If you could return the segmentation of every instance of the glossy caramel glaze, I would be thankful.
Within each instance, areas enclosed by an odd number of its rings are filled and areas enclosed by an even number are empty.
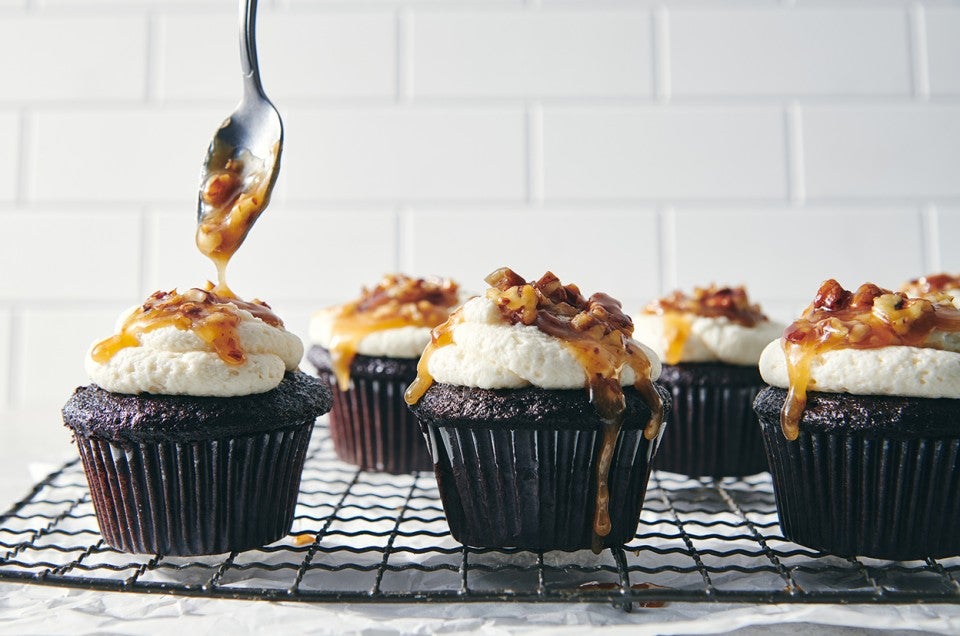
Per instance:
[[[625,401],[620,377],[624,368],[629,367],[634,371],[637,387],[653,413],[643,433],[651,441],[657,436],[663,415],[663,406],[650,378],[651,363],[644,353],[631,339],[634,324],[622,311],[620,302],[600,292],[586,300],[575,285],[562,285],[555,275],[548,272],[535,282],[527,282],[509,268],[501,268],[485,278],[491,286],[485,294],[497,307],[505,323],[532,326],[562,342],[583,368],[590,399],[604,423],[603,438],[598,454],[597,469],[597,494],[593,530],[600,538],[610,533],[608,475],[625,408]],[[405,393],[405,400],[414,405],[433,383],[428,367],[433,352],[452,343],[455,327],[463,321],[459,311],[432,331],[431,341],[418,363],[418,377]]]
[[[665,297],[655,300],[642,310],[642,313],[662,316],[664,320],[664,334],[666,341],[664,363],[674,365],[681,363],[684,347],[691,331],[693,317],[723,318],[746,327],[753,327],[767,319],[760,309],[759,305],[750,303],[746,290],[742,287],[734,287],[712,285],[706,288],[696,287],[691,295],[678,290]]]
[[[358,346],[364,338],[374,332],[410,326],[432,328],[447,320],[453,307],[459,304],[459,287],[453,280],[438,278],[415,278],[400,274],[391,274],[383,277],[377,285],[370,289],[364,288],[357,300],[333,309],[332,339],[329,348],[333,370],[341,390],[348,390],[351,364],[357,353]]]
[[[837,281],[830,279],[822,284],[812,304],[803,312],[802,316],[785,329],[782,344],[787,360],[789,383],[788,394],[781,413],[781,423],[785,437],[792,440],[799,436],[799,423],[805,407],[812,359],[824,352],[841,349],[869,349],[892,346],[933,347],[928,338],[935,331],[960,332],[960,312],[951,305],[937,303],[921,298],[913,298],[868,283],[860,286],[856,292],[845,290]]]
[[[150,296],[145,303],[126,318],[118,333],[94,345],[91,355],[96,362],[105,363],[122,349],[140,345],[142,334],[165,327],[172,327],[193,332],[203,341],[226,363],[232,365],[241,365],[247,360],[236,331],[241,319],[238,309],[243,309],[272,326],[283,327],[283,323],[266,304],[256,300],[249,302],[230,296],[219,295],[213,288],[203,289],[193,288],[180,293],[175,290],[167,292],[159,291]]]
[[[265,162],[246,151],[242,156],[227,160],[223,169],[208,173],[201,189],[201,212],[196,234],[196,243],[199,250],[215,263],[218,273],[218,283],[216,289],[217,293],[229,293],[226,278],[226,265],[243,242],[255,222],[268,204],[271,185],[271,174]],[[275,146],[272,165],[279,151],[279,146]]]
[[[945,273],[940,273],[910,280],[901,286],[900,291],[912,297],[917,297],[936,298],[941,294],[952,291],[960,291],[960,275],[953,275]]]

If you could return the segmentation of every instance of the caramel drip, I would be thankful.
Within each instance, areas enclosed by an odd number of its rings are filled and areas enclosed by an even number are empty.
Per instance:
[[[684,349],[692,328],[692,322],[687,314],[670,311],[663,314],[664,326],[664,338],[666,342],[664,363],[675,366],[681,362]]]
[[[192,331],[216,353],[226,364],[239,365],[246,361],[246,356],[241,346],[237,331],[241,319],[237,309],[244,309],[273,326],[282,327],[282,322],[265,304],[220,296],[213,291],[193,288],[181,294],[175,291],[155,293],[125,320],[119,333],[105,339],[94,345],[90,355],[97,363],[105,363],[123,348],[140,346],[142,334],[165,327],[173,327],[180,330]]]
[[[892,346],[904,346],[938,348],[937,343],[928,340],[933,332],[960,332],[960,311],[949,305],[937,304],[921,298],[909,298],[871,284],[864,284],[855,292],[846,291],[837,281],[831,279],[822,284],[813,303],[805,310],[802,316],[785,330],[782,344],[787,363],[789,386],[787,397],[781,412],[781,426],[785,437],[790,440],[797,439],[810,385],[812,361],[822,353],[840,349],[871,349]]]
[[[782,344],[787,363],[789,385],[787,397],[781,415],[781,427],[785,438],[792,441],[799,437],[799,424],[806,406],[808,388],[811,380],[810,371],[812,360],[820,352],[812,347],[805,347],[785,341]]]
[[[383,318],[377,318],[358,313],[338,317],[334,322],[333,333],[329,349],[331,356],[331,366],[340,390],[345,391],[349,389],[350,379],[350,367],[357,354],[357,350],[360,343],[366,336],[379,331],[409,326],[426,327],[432,326],[406,316],[394,316]]]
[[[626,402],[620,379],[624,368],[631,367],[636,377],[635,386],[651,410],[651,416],[644,429],[645,439],[655,440],[662,422],[663,412],[662,402],[650,378],[651,364],[641,350],[630,342],[634,325],[623,312],[619,302],[604,294],[595,294],[587,301],[573,285],[562,286],[557,278],[549,272],[534,283],[527,283],[511,270],[503,267],[486,278],[492,286],[486,296],[494,301],[506,323],[531,325],[561,341],[583,368],[589,397],[603,423],[603,436],[597,459],[597,492],[593,525],[596,538],[606,537],[611,531],[609,511],[609,472],[623,420]],[[418,364],[418,376],[405,393],[405,400],[412,405],[419,401],[434,381],[429,372],[429,360],[435,351],[453,343],[453,330],[463,320],[459,311],[432,331],[431,339]]]
[[[332,336],[329,348],[332,361],[332,368],[340,389],[345,391],[349,388],[350,368],[362,339],[375,332],[405,327],[435,328],[449,318],[451,308],[459,303],[459,285],[450,279],[432,278],[415,278],[401,274],[388,274],[372,289],[363,288],[359,299],[336,308],[331,328]]]
[[[279,154],[279,143],[272,150],[272,156],[269,164],[246,151],[240,156],[227,160],[223,169],[209,172],[201,190],[201,213],[196,234],[196,243],[199,250],[215,264],[218,274],[218,283],[214,289],[217,293],[232,296],[226,281],[226,268],[229,261],[243,242],[255,222],[268,204],[270,195],[272,170]]]
[[[434,352],[453,343],[453,332],[456,326],[464,321],[460,312],[454,312],[449,319],[431,331],[431,340],[418,361],[416,378],[406,390],[404,394],[404,400],[409,405],[414,405],[419,401],[434,382],[433,378],[429,371],[429,360]]]

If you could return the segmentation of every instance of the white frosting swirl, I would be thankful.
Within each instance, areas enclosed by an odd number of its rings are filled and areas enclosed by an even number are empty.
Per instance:
[[[430,340],[430,327],[406,326],[370,332],[358,342],[356,352],[361,355],[397,358],[418,358]],[[319,345],[329,350],[334,339],[334,327],[339,308],[333,307],[316,312],[311,319],[309,329],[309,337],[312,343]]]
[[[303,345],[298,337],[282,328],[273,327],[245,310],[236,308],[240,321],[236,331],[241,347],[246,355],[246,362],[240,365],[227,364],[195,333],[167,326],[140,334],[140,346],[122,348],[104,363],[95,362],[89,350],[85,362],[86,370],[91,380],[102,388],[115,393],[208,396],[224,397],[257,394],[272,390],[282,381],[285,371],[295,371],[303,355]],[[118,323],[118,331],[126,318],[136,307],[123,314]]]
[[[747,327],[723,317],[707,317],[692,315],[684,315],[690,322],[690,331],[682,351],[680,362],[721,362],[734,365],[755,366],[760,358],[761,353],[768,344],[782,335],[784,325],[771,321],[762,321],[752,327]],[[634,317],[634,338],[652,348],[660,358],[665,358],[668,345],[665,319],[663,315],[642,313]]]
[[[452,343],[434,350],[428,362],[428,371],[436,382],[487,389],[510,388],[534,386],[546,389],[569,389],[584,388],[586,379],[583,367],[562,341],[539,330],[536,326],[504,323],[495,304],[486,297],[477,297],[466,302],[461,309],[462,322],[452,329]],[[639,343],[634,343],[651,361],[651,380],[659,378],[661,367],[659,359],[653,351]],[[637,379],[631,367],[624,367],[620,379],[622,385],[633,385]]]
[[[931,398],[960,398],[960,352],[926,347],[889,346],[875,349],[835,349],[818,354],[811,359],[809,390],[813,391],[867,395],[889,395]],[[761,375],[768,384],[782,388],[789,388],[786,357],[781,340],[769,344],[762,353],[759,364]],[[956,348],[957,343],[955,337],[948,339]],[[938,341],[946,342],[942,335],[938,335]]]

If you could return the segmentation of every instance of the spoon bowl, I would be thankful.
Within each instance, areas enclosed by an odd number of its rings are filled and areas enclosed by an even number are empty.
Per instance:
[[[259,215],[267,205],[279,172],[283,141],[283,124],[278,112],[266,95],[261,84],[257,57],[255,32],[257,0],[240,0],[240,47],[244,86],[243,97],[234,112],[226,118],[214,135],[203,164],[197,212],[197,243],[202,252],[215,261],[220,270],[222,283],[223,267],[242,242]]]

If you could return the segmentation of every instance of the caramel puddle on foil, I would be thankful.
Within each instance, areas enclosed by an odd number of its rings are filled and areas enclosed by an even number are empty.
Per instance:
[[[617,583],[611,583],[590,582],[582,584],[577,587],[578,590],[587,592],[594,591],[609,591],[621,589],[621,585]],[[672,588],[647,582],[641,582],[631,585],[629,589],[641,591],[651,589],[660,589],[667,590]],[[667,601],[634,601],[638,607],[647,608],[660,608],[666,606]]]

